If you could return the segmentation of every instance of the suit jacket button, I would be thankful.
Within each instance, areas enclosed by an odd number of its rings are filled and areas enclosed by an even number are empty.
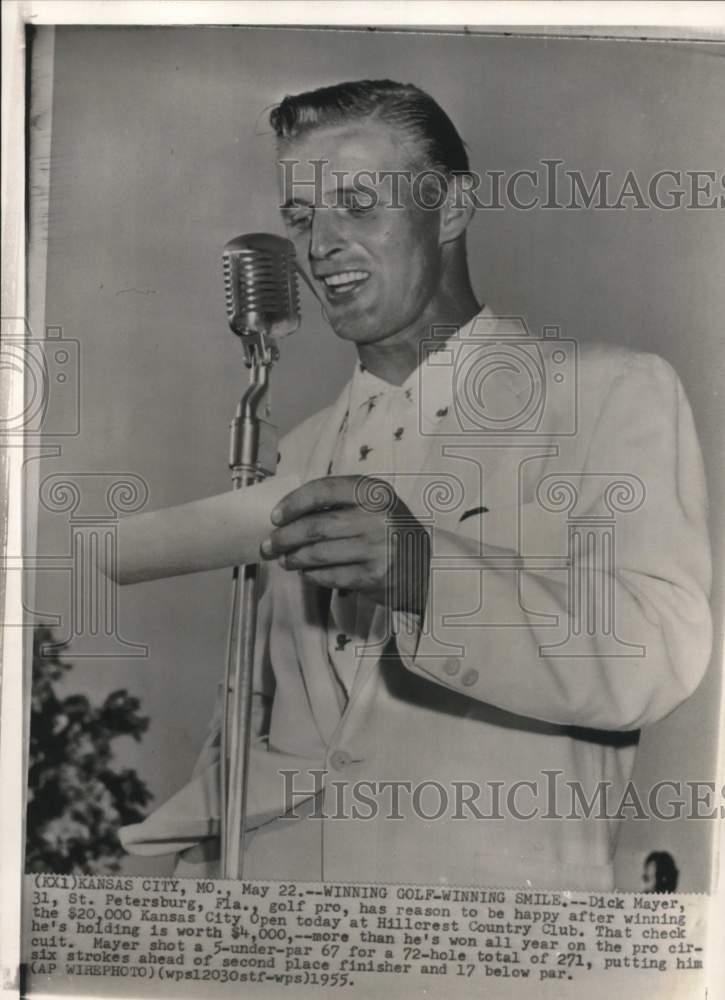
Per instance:
[[[450,676],[454,676],[459,672],[461,664],[459,659],[455,657],[450,657],[445,661],[443,669],[445,673]]]
[[[473,685],[477,682],[479,678],[479,674],[477,670],[473,669],[469,669],[463,674],[461,678],[461,682],[463,686],[469,687]]]
[[[338,749],[331,754],[330,763],[333,768],[338,771],[344,771],[352,762],[352,757],[347,751]]]

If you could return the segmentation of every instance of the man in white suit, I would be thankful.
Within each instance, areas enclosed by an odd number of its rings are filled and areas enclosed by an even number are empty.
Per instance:
[[[472,214],[466,149],[446,113],[418,88],[385,81],[360,81],[286,98],[272,114],[282,166],[284,222],[333,331],[358,349],[355,371],[336,403],[305,421],[282,442],[280,471],[298,471],[304,484],[280,503],[261,553],[264,565],[256,666],[259,726],[252,761],[244,877],[385,881],[610,889],[617,820],[627,796],[639,729],[671,713],[699,684],[710,655],[709,566],[703,469],[690,411],[675,372],[656,355],[529,335],[519,321],[500,319],[476,300],[469,277],[464,236]],[[121,831],[127,849],[141,853],[181,852],[178,873],[218,874],[218,712],[190,784],[142,824]]]

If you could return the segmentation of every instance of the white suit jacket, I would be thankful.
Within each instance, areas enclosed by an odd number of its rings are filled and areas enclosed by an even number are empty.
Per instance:
[[[692,693],[706,669],[712,642],[709,609],[710,564],[702,461],[688,404],[674,370],[659,356],[589,344],[563,362],[564,383],[552,379],[562,360],[551,343],[531,350],[549,381],[545,394],[531,394],[531,366],[499,365],[477,427],[474,398],[461,397],[475,376],[476,329],[464,328],[450,364],[458,401],[432,436],[422,472],[396,480],[394,487],[431,532],[432,556],[428,604],[422,626],[386,639],[386,612],[381,608],[375,624],[381,645],[362,661],[346,706],[326,653],[329,592],[276,565],[265,566],[258,627],[256,690],[272,698],[270,726],[253,747],[244,878],[442,883],[610,890],[619,809],[630,778],[639,729],[664,717]],[[143,823],[120,831],[127,850],[143,854],[181,851],[178,875],[217,875],[219,716],[217,712],[190,783]],[[345,392],[336,403],[308,419],[281,442],[281,471],[297,470],[306,481],[325,475],[343,414]],[[511,326],[484,310],[488,336],[496,335],[512,357]],[[394,804],[392,787],[358,783],[402,782]]]

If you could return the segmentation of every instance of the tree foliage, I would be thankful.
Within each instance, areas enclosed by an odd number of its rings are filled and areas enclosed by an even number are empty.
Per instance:
[[[117,836],[120,825],[142,821],[151,794],[134,769],[114,769],[112,741],[121,735],[140,740],[148,725],[148,718],[139,715],[140,701],[122,689],[111,692],[100,705],[94,706],[84,694],[61,695],[57,687],[73,666],[61,660],[50,629],[43,626],[34,631],[31,724],[30,730],[26,851],[26,870],[32,872],[85,873],[113,872],[119,870],[118,860],[124,853]]]

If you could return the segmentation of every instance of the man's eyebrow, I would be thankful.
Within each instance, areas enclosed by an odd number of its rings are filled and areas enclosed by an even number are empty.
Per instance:
[[[308,209],[316,207],[320,208],[327,207],[326,200],[332,198],[329,207],[341,207],[345,205],[345,197],[351,195],[369,195],[369,189],[362,190],[353,184],[342,183],[324,193],[322,203],[316,204],[315,200],[302,197],[290,197],[280,207],[280,211],[288,212],[298,208]]]

